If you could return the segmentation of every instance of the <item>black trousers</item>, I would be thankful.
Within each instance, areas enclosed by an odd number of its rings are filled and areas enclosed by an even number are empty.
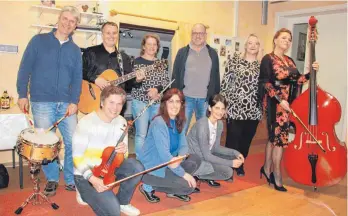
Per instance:
[[[246,158],[248,155],[249,150],[251,142],[256,132],[257,127],[259,122],[259,120],[239,120],[227,119],[227,126],[226,147],[237,150],[238,151]]]

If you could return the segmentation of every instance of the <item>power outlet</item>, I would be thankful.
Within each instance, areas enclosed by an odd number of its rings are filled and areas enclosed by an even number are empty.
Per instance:
[[[18,53],[18,46],[16,45],[10,45],[0,44],[0,53],[16,53],[14,54]]]

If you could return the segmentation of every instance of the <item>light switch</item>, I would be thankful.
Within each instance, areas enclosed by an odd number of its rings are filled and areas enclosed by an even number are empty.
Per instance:
[[[18,53],[18,46],[16,45],[10,45],[0,44],[0,52],[5,53],[16,53],[14,54]]]

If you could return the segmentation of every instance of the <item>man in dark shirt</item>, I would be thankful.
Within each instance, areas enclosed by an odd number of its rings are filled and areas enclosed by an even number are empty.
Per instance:
[[[98,76],[106,70],[111,69],[115,71],[119,77],[131,72],[132,72],[132,68],[131,64],[130,57],[123,52],[119,52],[116,47],[119,35],[119,30],[117,24],[113,22],[107,22],[103,24],[101,29],[102,35],[102,44],[96,46],[90,47],[83,53],[83,79],[87,81],[96,84],[101,90],[109,84],[108,81],[103,78]],[[136,82],[141,82],[145,77],[144,71],[138,71],[136,75]],[[124,84],[120,87],[125,88]]]

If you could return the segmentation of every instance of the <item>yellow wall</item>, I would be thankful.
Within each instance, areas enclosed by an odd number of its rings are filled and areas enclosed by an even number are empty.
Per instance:
[[[100,8],[101,12],[106,12],[112,9],[123,12],[174,20],[188,24],[188,26],[198,22],[203,23],[209,26],[208,33],[230,36],[233,36],[233,20],[234,2],[185,2],[181,1],[165,2],[131,2],[102,1]],[[37,23],[38,16],[38,11],[29,7],[40,1],[11,1],[0,1],[0,7],[2,11],[0,14],[0,43],[18,45],[19,49],[18,54],[6,54],[0,53],[0,95],[6,88],[12,97],[17,97],[16,88],[16,82],[18,67],[23,53],[27,44],[31,37],[37,33],[37,29],[30,27],[31,24]],[[291,2],[269,5],[269,9],[268,26],[261,26],[261,2],[251,2],[241,1],[239,4],[239,21],[238,32],[240,37],[245,37],[250,33],[256,33],[265,44],[265,52],[271,51],[271,41],[274,31],[274,18],[276,12],[323,6],[335,4],[342,4],[342,2]],[[174,29],[177,29],[177,24],[140,18],[136,18],[123,15],[118,15],[109,19],[116,21],[147,26]],[[57,0],[57,6],[69,5],[77,5],[88,4],[91,9],[96,3],[92,1],[68,1],[61,1]],[[42,14],[41,18],[42,24],[55,23],[58,14]],[[10,152],[0,152],[0,163],[11,162],[11,157]],[[81,46],[85,47],[85,36],[79,33],[74,36],[74,40]],[[18,113],[18,109],[14,108],[8,112],[14,113]],[[92,41],[88,41],[88,45],[92,45]]]
[[[110,1],[106,3],[107,8],[122,12],[154,17],[158,17],[188,23],[203,23],[209,26],[209,33],[217,33],[221,34],[232,35],[232,28],[233,12],[234,2],[193,2],[175,1],[171,2],[167,1],[159,2],[146,2],[142,1],[129,3],[125,2]],[[171,24],[162,21],[158,22],[150,19],[134,18],[129,16],[119,15],[119,21],[141,25],[151,26],[162,25],[162,26],[175,27]]]
[[[39,4],[40,1],[0,1],[0,8],[2,8],[2,12],[0,14],[0,43],[3,44],[18,45],[18,54],[14,54],[0,53],[0,94],[1,96],[4,90],[8,90],[9,94],[17,100],[16,82],[18,69],[23,53],[29,41],[34,35],[38,33],[38,29],[30,26],[33,24],[56,24],[59,12],[50,12],[44,13],[38,18],[39,13],[38,9],[33,8],[30,6]],[[86,35],[82,33],[78,33],[74,35],[74,41],[80,46],[85,48]],[[11,152],[0,152],[0,163],[12,162],[12,157]],[[7,111],[0,111],[0,114],[13,113],[18,113],[20,112],[17,106],[15,106]],[[67,5],[67,2],[56,1],[58,6],[62,6]],[[71,5],[78,5],[81,3],[76,3],[73,1],[69,1]],[[90,38],[88,41],[90,45],[93,38]],[[47,32],[51,30],[44,30],[41,32]],[[1,137],[0,139],[0,146],[1,144]],[[18,163],[18,158],[16,160]]]
[[[152,16],[175,20],[191,24],[200,22],[210,26],[209,33],[217,33],[232,36],[232,31],[231,20],[233,20],[233,2],[204,2],[135,2],[111,2],[101,3],[99,8],[101,12],[106,12],[111,9],[115,9],[119,11],[143,15]],[[0,13],[0,43],[5,44],[19,45],[19,50],[18,54],[0,54],[0,95],[6,89],[16,100],[17,96],[16,89],[16,81],[18,69],[23,53],[30,39],[37,33],[37,29],[29,26],[38,23],[38,10],[31,8],[31,5],[36,5],[40,1],[0,1],[0,8],[2,8],[2,13]],[[173,29],[177,29],[177,24],[137,18],[121,15],[110,18],[111,20],[141,25],[166,28]],[[41,15],[40,20],[41,24],[56,23],[58,13],[49,12]],[[80,1],[77,3],[73,1],[58,1],[56,1],[56,6],[75,5],[88,4],[90,9],[95,6],[95,2],[91,1]],[[85,47],[85,34],[78,33],[74,35],[75,42],[82,47]],[[10,162],[12,160],[10,152],[0,152],[0,163]],[[6,113],[18,113],[19,109],[15,107]],[[92,45],[91,40],[87,45]]]
[[[238,29],[238,36],[243,38],[247,37],[250,33],[254,33],[258,35],[260,39],[264,46],[264,54],[269,53],[272,49],[272,39],[274,34],[276,13],[281,12],[303,9],[308,8],[322,7],[330,5],[339,4],[345,3],[341,1],[293,1],[285,2],[274,4],[269,4],[268,9],[268,25],[261,25],[262,5],[260,1],[239,1],[239,13],[238,22],[239,20]]]

